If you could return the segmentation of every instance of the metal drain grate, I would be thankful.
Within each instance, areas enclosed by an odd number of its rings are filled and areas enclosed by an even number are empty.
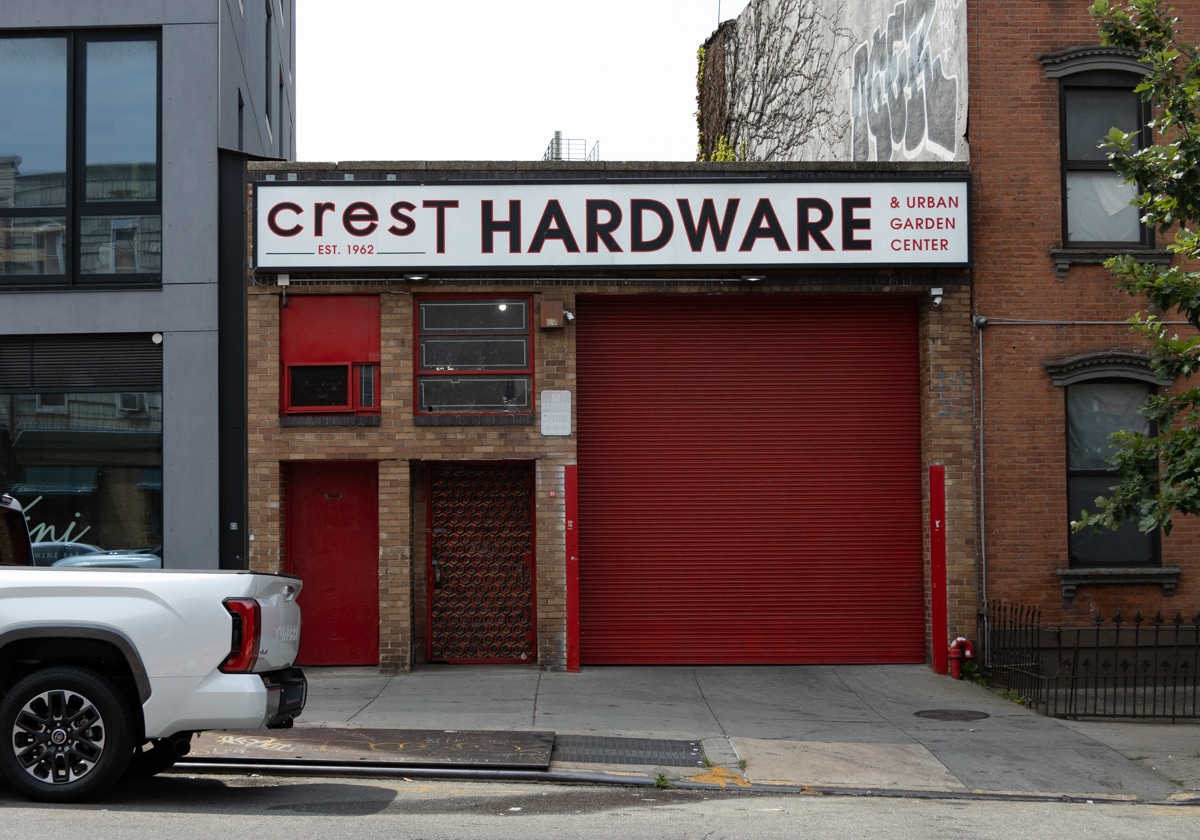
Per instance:
[[[930,719],[944,721],[972,721],[985,719],[991,716],[987,713],[969,710],[940,709],[917,711],[914,716]]]
[[[699,742],[674,740],[573,735],[555,735],[551,760],[558,761],[588,763],[644,765],[684,767],[703,766],[704,756]]]

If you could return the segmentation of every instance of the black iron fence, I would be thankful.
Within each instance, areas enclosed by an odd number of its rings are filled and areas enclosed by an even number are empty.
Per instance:
[[[981,632],[980,666],[988,680],[1024,698],[1031,707],[1049,716],[1072,718],[1152,718],[1164,721],[1199,717],[1200,610],[1187,619],[1180,610],[1170,617],[1158,612],[1148,619],[1138,612],[1131,616],[1093,614],[1090,627],[1054,628],[1042,626],[1040,608],[1000,603],[988,610]]]

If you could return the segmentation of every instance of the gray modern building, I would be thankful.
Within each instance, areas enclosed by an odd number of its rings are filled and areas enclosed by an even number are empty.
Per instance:
[[[169,568],[239,568],[247,563],[245,399],[246,161],[295,158],[294,0],[129,0],[81,3],[76,0],[5,0],[0,17],[0,487],[25,503],[34,539],[50,544],[81,544],[111,550],[158,550]]]

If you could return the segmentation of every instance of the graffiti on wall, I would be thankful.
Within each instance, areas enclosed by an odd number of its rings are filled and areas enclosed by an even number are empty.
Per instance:
[[[722,65],[710,75],[721,85],[726,107],[702,106],[715,120],[704,124],[702,154],[709,153],[720,136],[741,159],[771,161],[841,161],[968,160],[966,139],[967,93],[966,0],[793,0],[751,0],[738,18],[723,25],[714,36],[710,58]]]
[[[958,75],[947,75],[945,68],[958,65],[952,53],[957,39],[949,39],[940,54],[935,52],[931,35],[945,18],[938,10],[938,0],[907,0],[896,4],[885,25],[876,28],[869,39],[859,44],[854,53],[852,67],[852,156],[854,160],[955,159],[957,151],[960,100]]]

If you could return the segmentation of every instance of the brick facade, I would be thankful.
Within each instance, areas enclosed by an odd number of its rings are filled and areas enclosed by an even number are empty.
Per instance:
[[[1113,614],[1194,612],[1200,595],[1200,558],[1197,522],[1181,520],[1162,546],[1163,565],[1182,568],[1174,596],[1155,583],[1080,585],[1073,599],[1065,600],[1058,570],[1068,567],[1065,390],[1054,385],[1043,363],[1090,352],[1146,349],[1140,339],[1131,335],[1125,320],[1145,304],[1118,291],[1114,278],[1100,265],[1075,262],[1056,272],[1063,239],[1059,128],[1058,80],[1049,77],[1039,56],[1099,43],[1097,29],[1083,2],[1021,3],[998,6],[974,3],[968,9],[970,56],[970,134],[974,195],[974,315],[988,319],[976,336],[979,373],[977,416],[983,486],[981,563],[987,570],[985,596],[990,600],[1039,606],[1047,623],[1085,624],[1093,613]],[[1194,42],[1200,18],[1200,2],[1175,4]]]
[[[573,311],[577,294],[745,294],[736,281],[725,288],[660,273],[615,278],[521,277],[423,281],[392,277],[362,279],[292,274],[286,295],[370,294],[381,297],[381,412],[378,426],[293,426],[280,423],[279,322],[284,291],[270,274],[254,278],[248,288],[250,409],[249,414],[251,567],[260,570],[285,569],[286,473],[288,463],[310,460],[373,460],[379,464],[380,596],[380,668],[405,671],[423,661],[427,643],[426,465],[439,461],[520,460],[534,464],[535,485],[537,658],[540,668],[563,669],[567,661],[566,537],[563,468],[576,462],[575,437],[543,436],[535,425],[481,426],[416,425],[413,418],[414,338],[414,296],[429,293],[532,295],[534,313],[542,300],[557,301]],[[921,447],[924,464],[945,464],[947,480],[950,634],[971,632],[975,622],[977,582],[975,547],[970,295],[961,270],[903,272],[825,272],[821,278],[784,272],[755,285],[755,294],[802,293],[916,296],[920,302]],[[574,330],[535,328],[535,388],[576,392]],[[299,171],[301,180],[341,180],[345,170],[366,181],[380,164],[331,167],[261,164],[252,167],[251,180],[269,173]],[[944,288],[943,303],[935,307],[928,292],[931,285]],[[845,361],[848,369],[870,363],[869,354]],[[689,165],[655,165],[671,176]],[[585,174],[588,164],[551,164],[551,171],[576,166]],[[775,173],[789,171],[785,165],[762,168]]]

